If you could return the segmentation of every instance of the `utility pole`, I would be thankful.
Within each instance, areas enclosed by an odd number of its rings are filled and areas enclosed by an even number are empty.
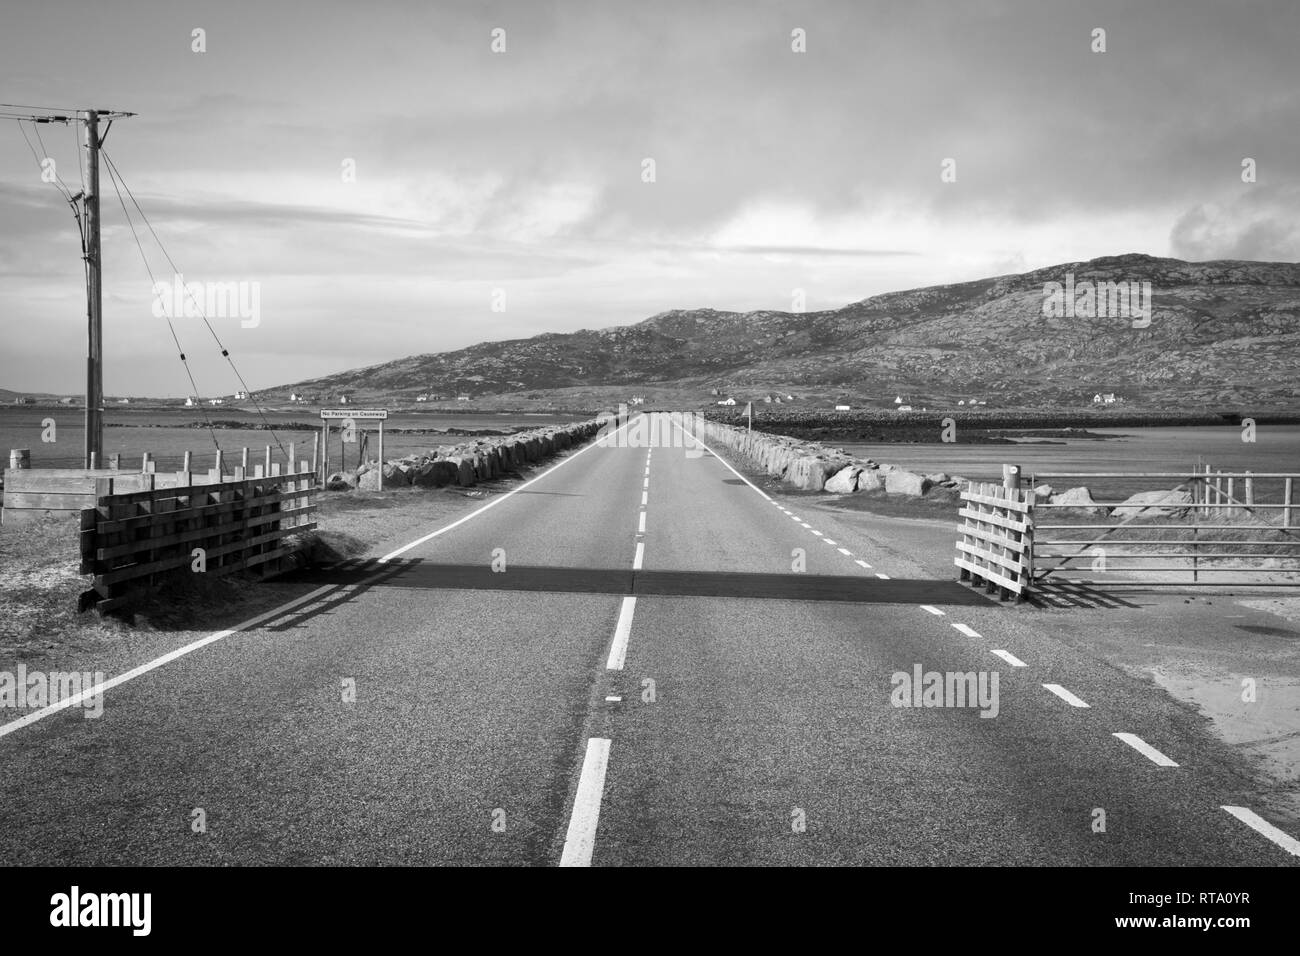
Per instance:
[[[85,409],[85,466],[89,468],[103,466],[103,377],[101,228],[99,162],[101,147],[115,119],[136,115],[129,112],[99,109],[68,109],[0,104],[0,118],[35,124],[85,124],[85,146],[87,153],[87,179],[84,192],[75,196],[65,190],[65,197],[73,206],[78,222],[86,265],[87,327],[86,400]],[[109,121],[101,134],[99,124],[102,119]],[[37,157],[38,164],[44,168],[41,158]],[[66,189],[61,180],[57,180],[61,188]]]
[[[99,135],[99,111],[91,109],[86,113],[87,195],[83,198],[87,236],[86,246],[88,315],[85,423],[85,467],[91,469],[103,466],[102,270],[101,265],[99,158],[101,142]]]

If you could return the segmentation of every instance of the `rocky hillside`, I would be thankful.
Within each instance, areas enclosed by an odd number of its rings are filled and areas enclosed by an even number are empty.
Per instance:
[[[880,295],[833,310],[809,313],[669,311],[630,326],[481,344],[453,352],[412,357],[266,391],[265,396],[282,399],[292,390],[327,393],[346,391],[410,400],[418,393],[487,395],[594,386],[676,385],[688,390],[842,392],[847,396],[886,403],[901,393],[914,403],[939,403],[977,395],[995,405],[1082,404],[1098,392],[1116,392],[1131,404],[1176,408],[1235,405],[1294,407],[1300,385],[1300,264],[1229,261],[1194,263],[1134,254],[1065,264],[1028,273]],[[1153,310],[1149,327],[1136,329],[1125,317],[1044,317],[1044,283],[1063,281],[1072,272],[1075,282],[1151,282]]]

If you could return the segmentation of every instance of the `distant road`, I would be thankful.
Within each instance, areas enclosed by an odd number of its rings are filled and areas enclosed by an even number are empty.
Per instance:
[[[319,598],[158,666],[107,691],[101,719],[66,710],[0,737],[0,857],[9,863],[286,864],[789,864],[1266,865],[1298,862],[1283,846],[1222,806],[1242,806],[1241,781],[1215,746],[1181,730],[1187,714],[1153,689],[1036,632],[1038,618],[998,606],[912,559],[906,521],[809,516],[797,495],[773,501],[710,452],[592,445],[447,529],[411,528],[412,546],[382,563],[310,575]],[[998,673],[997,716],[984,718],[977,707],[893,707],[891,674],[921,672]],[[193,832],[198,808],[207,832]]]

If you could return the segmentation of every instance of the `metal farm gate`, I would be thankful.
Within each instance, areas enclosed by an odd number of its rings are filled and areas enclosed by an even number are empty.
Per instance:
[[[1153,586],[1300,585],[1300,533],[1294,490],[1297,473],[1226,472],[1203,465],[1184,472],[1045,472],[1034,474],[1022,489],[1017,466],[1004,466],[1004,486],[970,483],[964,492],[957,560],[961,579],[1003,589],[1003,596],[1018,598],[1054,576],[1075,583]]]

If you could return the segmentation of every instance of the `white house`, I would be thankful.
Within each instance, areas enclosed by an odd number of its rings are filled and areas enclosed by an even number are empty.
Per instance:
[[[469,401],[471,397],[469,394],[463,393],[462,394],[458,394],[456,400],[459,401]]]
[[[901,396],[897,396],[894,401],[895,406],[901,406],[903,403]]]
[[[913,411],[913,407],[909,404],[903,404],[897,406],[896,411],[901,412],[909,412]]]
[[[238,390],[235,394],[234,392],[233,400],[240,401],[244,400],[248,400],[250,394],[245,390]]]
[[[846,412],[851,410],[851,406],[846,404],[838,404],[835,406],[835,410],[838,411]]]
[[[224,399],[220,398],[213,398],[208,400],[209,404],[213,406],[222,405],[224,404]]]
[[[716,403],[719,405],[726,406],[734,406],[737,404],[734,398],[729,397]]]
[[[201,400],[195,396],[190,396],[186,398],[185,403],[184,403],[186,407],[193,407],[199,405]]]
[[[1117,403],[1118,399],[1115,393],[1107,393],[1103,394],[1099,393],[1094,395],[1093,404],[1101,405],[1103,404],[1107,405]]]

